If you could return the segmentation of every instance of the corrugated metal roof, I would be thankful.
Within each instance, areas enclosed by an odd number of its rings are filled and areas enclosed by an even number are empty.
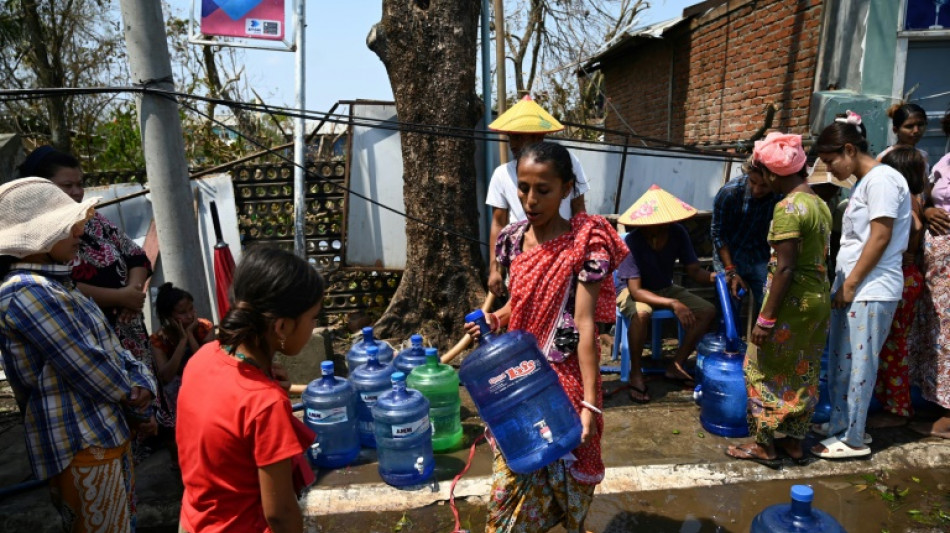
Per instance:
[[[687,17],[680,16],[622,33],[611,41],[605,44],[604,48],[589,59],[585,64],[583,69],[587,71],[591,71],[599,69],[602,60],[615,54],[621,50],[636,46],[646,41],[656,39],[661,39],[666,31],[684,21]]]

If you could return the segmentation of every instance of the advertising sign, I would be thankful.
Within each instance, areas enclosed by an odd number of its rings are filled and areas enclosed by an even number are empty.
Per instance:
[[[201,0],[201,13],[200,32],[205,36],[215,36],[282,41],[285,35],[285,0]]]

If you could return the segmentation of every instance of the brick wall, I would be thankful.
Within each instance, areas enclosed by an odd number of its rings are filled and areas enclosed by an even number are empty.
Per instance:
[[[780,106],[772,127],[795,133],[807,133],[810,98],[815,75],[820,33],[822,0],[732,0],[666,31],[662,39],[651,40],[602,61],[607,96],[614,107],[607,110],[606,128],[627,132],[627,123],[638,134],[687,144],[724,141],[731,142],[747,138],[763,124],[765,104],[774,102]]]

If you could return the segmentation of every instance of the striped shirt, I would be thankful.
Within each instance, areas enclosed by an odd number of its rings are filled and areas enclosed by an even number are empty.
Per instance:
[[[156,381],[148,367],[120,345],[101,310],[93,301],[80,293],[70,278],[70,267],[48,264],[15,263],[0,285],[0,350],[8,380],[26,401],[23,407],[27,446],[32,468],[37,479],[46,479],[63,471],[70,463],[77,452],[90,447],[116,447],[129,440],[130,430],[124,415],[121,400],[130,394],[133,386],[142,387],[156,394]]]

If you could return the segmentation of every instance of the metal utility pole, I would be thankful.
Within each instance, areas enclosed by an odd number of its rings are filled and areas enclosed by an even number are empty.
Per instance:
[[[482,63],[481,68],[483,101],[484,125],[487,129],[488,124],[492,121],[492,108],[491,61],[490,26],[491,20],[489,0],[482,0],[482,4],[480,24],[481,38],[481,57]],[[485,184],[487,189],[492,173],[493,160],[490,141],[486,140],[483,143],[483,158],[486,177]]]
[[[170,97],[146,93],[138,97],[138,110],[146,168],[161,254],[164,277],[187,290],[195,297],[194,305],[199,316],[212,316],[207,282],[194,210],[194,200],[189,182],[182,130],[177,102]],[[157,0],[119,0],[128,52],[130,72],[134,83],[158,90],[175,91],[166,38],[161,2]]]
[[[299,257],[306,258],[305,224],[306,210],[306,167],[305,120],[303,116],[306,110],[305,103],[305,0],[297,0],[296,12],[295,58],[296,66],[296,101],[299,115],[295,120],[294,134],[295,138],[294,161],[294,209],[295,213],[294,230],[294,251]]]
[[[497,94],[497,106],[499,116],[506,111],[506,72],[505,65],[506,61],[505,46],[505,26],[503,0],[493,0],[494,11],[496,62]],[[508,155],[507,142],[499,142],[499,157],[501,164],[506,164],[509,160]]]

